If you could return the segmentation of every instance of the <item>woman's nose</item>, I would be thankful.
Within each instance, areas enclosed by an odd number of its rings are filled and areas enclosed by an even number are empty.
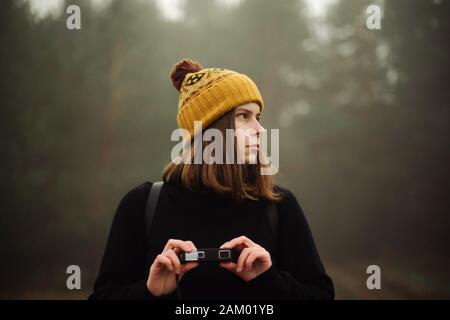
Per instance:
[[[258,121],[256,121],[257,125],[256,126],[256,131],[258,136],[260,136],[262,133],[263,135],[266,130]]]

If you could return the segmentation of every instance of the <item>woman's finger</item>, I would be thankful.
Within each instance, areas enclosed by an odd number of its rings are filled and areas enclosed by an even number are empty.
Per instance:
[[[168,257],[171,261],[174,267],[176,273],[179,274],[181,273],[181,268],[179,259],[177,255],[173,250],[169,250],[164,253],[166,257]]]
[[[252,267],[253,264],[256,259],[263,257],[266,255],[266,251],[260,250],[253,250],[247,257],[247,258],[244,263],[245,271],[249,271]]]
[[[251,252],[251,248],[244,248],[240,254],[236,265],[237,265],[236,271],[239,272],[241,272],[243,268],[243,264],[245,261],[247,257],[250,253]]]
[[[173,271],[174,268],[173,267],[171,260],[167,257],[161,254],[160,254],[156,257],[155,262],[156,262],[155,267],[157,268],[161,268],[161,266],[163,266],[167,268],[168,270]]]
[[[248,247],[252,247],[259,246],[251,240],[245,236],[240,236],[224,243],[220,248],[228,248],[230,249],[235,247],[236,246],[240,245],[244,245]]]
[[[192,241],[185,241],[185,242],[190,248],[190,250],[183,250],[179,247],[175,247],[171,249],[175,252],[175,253],[178,257],[178,254],[182,251],[190,252],[194,251],[198,250],[197,249],[193,243]]]
[[[186,241],[187,244],[191,246],[192,250],[193,251],[197,251],[197,249],[193,242],[191,241]]]
[[[173,251],[177,254],[181,251],[182,251],[179,247],[176,247],[172,248],[172,250]]]
[[[190,252],[192,250],[192,246],[190,245],[185,241],[177,239],[169,239],[165,247],[164,248],[163,252],[165,252],[174,248],[177,247],[181,249],[186,252]]]

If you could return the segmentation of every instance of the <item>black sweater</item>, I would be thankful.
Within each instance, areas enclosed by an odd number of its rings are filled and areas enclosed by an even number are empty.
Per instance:
[[[172,294],[155,297],[148,291],[146,284],[151,264],[164,247],[169,239],[191,240],[197,248],[209,248],[218,247],[228,241],[243,234],[267,250],[272,258],[272,267],[257,277],[247,282],[217,264],[205,263],[185,273],[179,284],[184,299],[334,299],[333,283],[325,271],[316,248],[307,222],[301,208],[294,195],[285,188],[277,187],[284,195],[283,200],[277,204],[279,219],[279,241],[277,251],[273,247],[270,222],[263,202],[249,200],[239,203],[233,202],[217,194],[192,192],[178,184],[168,183],[163,185],[150,234],[150,247],[146,247],[146,233],[144,221],[144,210],[151,182],[146,182],[129,191],[120,202],[115,214],[98,276],[95,282],[94,290],[88,299],[177,299],[176,290]]]

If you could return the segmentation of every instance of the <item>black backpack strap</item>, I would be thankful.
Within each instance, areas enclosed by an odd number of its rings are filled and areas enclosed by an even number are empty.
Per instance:
[[[154,182],[150,188],[148,195],[145,211],[145,217],[146,237],[149,242],[149,235],[158,202],[160,193],[161,190],[163,185],[163,181],[157,181],[159,182]]]
[[[267,210],[271,226],[271,228],[274,244],[274,248],[276,254],[278,243],[279,224],[278,221],[278,213],[276,203],[277,202],[271,201],[267,204]]]
[[[147,243],[150,244],[150,232],[153,219],[155,215],[156,209],[158,202],[160,193],[163,185],[163,181],[159,181],[153,183],[149,191],[145,211],[145,221],[146,233]],[[177,288],[177,295],[178,301],[182,299],[180,287],[180,284],[178,282]],[[177,282],[179,281],[178,276],[176,276]]]

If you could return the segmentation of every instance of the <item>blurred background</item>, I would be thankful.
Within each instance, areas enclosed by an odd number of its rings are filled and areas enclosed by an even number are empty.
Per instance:
[[[308,219],[324,264],[335,284],[337,299],[387,299],[450,298],[449,215],[450,211],[449,178],[450,91],[449,86],[449,1],[415,0],[364,1],[360,0],[197,0],[125,1],[1,0],[0,5],[0,131],[1,135],[0,298],[61,299],[85,299],[92,290],[116,207],[126,192],[142,182],[160,180],[163,167],[170,161],[170,134],[176,127],[178,93],[167,77],[173,65],[182,58],[192,58],[207,67],[222,67],[248,74],[258,85],[267,106],[261,120],[265,128],[280,128],[280,171],[275,180],[294,192]],[[382,9],[381,30],[368,30],[366,8],[373,3]],[[82,290],[67,290],[66,267],[80,265]],[[381,267],[381,290],[368,290],[366,269],[371,263]],[[68,30],[66,9],[72,3],[81,8],[81,30]]]

